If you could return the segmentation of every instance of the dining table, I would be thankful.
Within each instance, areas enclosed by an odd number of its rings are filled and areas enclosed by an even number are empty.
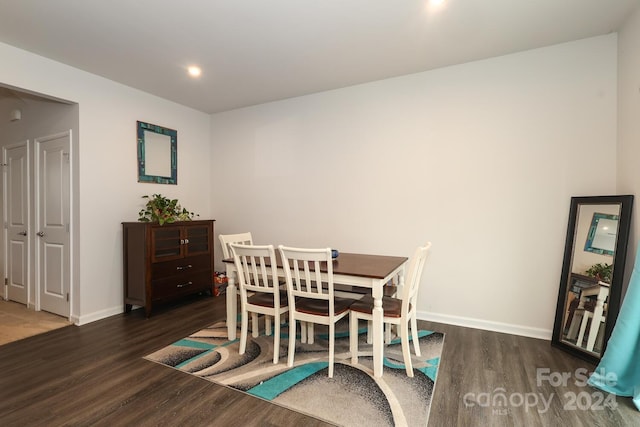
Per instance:
[[[370,289],[374,301],[372,329],[372,342],[374,377],[382,377],[383,363],[384,332],[382,299],[384,294],[383,286],[395,278],[400,289],[404,282],[404,273],[408,261],[408,257],[350,253],[340,253],[332,262],[334,284],[339,284]],[[238,292],[236,284],[236,276],[237,272],[233,258],[223,259],[225,265],[228,282],[226,290],[227,331],[229,340],[236,340],[238,307],[237,308]],[[276,255],[278,276],[284,278],[284,272],[279,254]],[[321,265],[321,271],[326,275],[327,269],[326,262],[323,269]],[[322,280],[327,280],[325,275]]]

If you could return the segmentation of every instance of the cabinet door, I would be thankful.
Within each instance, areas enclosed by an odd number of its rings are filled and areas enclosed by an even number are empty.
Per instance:
[[[211,226],[207,223],[202,225],[198,225],[186,226],[185,229],[186,252],[185,256],[201,254],[209,254],[212,250],[211,246],[212,236]]]
[[[183,257],[185,249],[184,240],[182,236],[182,227],[178,226],[166,226],[152,227],[151,230],[152,263],[166,261]]]

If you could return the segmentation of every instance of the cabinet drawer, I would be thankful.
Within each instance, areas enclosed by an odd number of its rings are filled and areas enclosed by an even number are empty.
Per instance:
[[[151,264],[151,276],[153,280],[171,276],[186,274],[199,271],[206,269],[211,270],[212,268],[210,255],[200,255],[158,263]]]
[[[199,273],[181,275],[154,280],[152,282],[152,299],[155,300],[162,299],[179,295],[185,295],[203,289],[212,289],[212,283],[213,279],[211,275],[211,271],[207,270]]]

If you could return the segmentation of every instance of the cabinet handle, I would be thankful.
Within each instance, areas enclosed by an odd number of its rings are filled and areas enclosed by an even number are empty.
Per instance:
[[[189,265],[183,266],[177,266],[176,269],[180,271],[181,270],[183,270],[192,268],[192,266],[190,263]]]
[[[186,239],[184,240],[185,244],[189,244],[189,239]]]
[[[181,288],[192,285],[194,283],[191,281],[188,282],[183,284],[179,284],[178,283],[177,288]]]

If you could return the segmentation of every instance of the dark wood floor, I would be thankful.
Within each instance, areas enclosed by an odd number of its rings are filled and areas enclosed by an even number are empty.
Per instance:
[[[204,296],[161,308],[148,319],[138,310],[79,327],[71,326],[19,341],[0,346],[0,425],[5,426],[108,426],[132,425],[201,426],[325,426],[323,422],[241,393],[142,359],[142,357],[224,317],[224,299]],[[575,373],[578,368],[593,370],[593,366],[552,347],[546,341],[447,325],[421,322],[421,327],[446,333],[443,354],[432,404],[429,426],[553,426],[562,425],[623,426],[640,425],[640,412],[635,410],[629,398],[615,398],[617,409],[606,408],[596,403],[598,391],[576,383]],[[537,369],[548,369],[550,373],[569,373],[572,377],[566,384],[555,387],[544,381],[537,381]],[[491,404],[486,400],[503,392],[508,398],[506,405]],[[534,394],[539,401],[535,408],[522,404],[523,400],[534,403]],[[578,403],[572,404],[571,397],[583,393]],[[572,408],[588,406],[587,396],[593,408],[587,409]],[[541,399],[552,402],[547,410]]]

